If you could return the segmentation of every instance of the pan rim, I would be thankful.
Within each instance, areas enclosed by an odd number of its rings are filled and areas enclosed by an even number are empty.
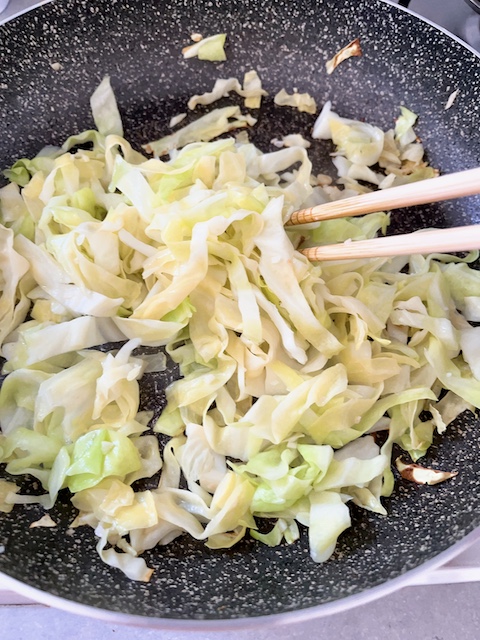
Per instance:
[[[173,631],[196,631],[201,632],[267,628],[272,629],[279,626],[305,622],[343,612],[371,602],[393,593],[403,588],[415,585],[418,576],[431,572],[455,558],[480,539],[480,526],[476,528],[451,546],[429,560],[388,581],[355,594],[333,601],[297,610],[268,615],[219,619],[198,619],[166,618],[128,614],[95,607],[54,595],[24,583],[0,571],[0,575],[5,585],[17,593],[38,603],[71,613],[99,620],[113,624]]]
[[[447,30],[447,29],[409,8],[399,4],[393,0],[378,0],[397,9],[413,16],[419,20],[431,26],[456,42],[466,49],[476,57],[480,59],[480,52],[475,49],[468,43],[455,34]],[[45,0],[48,2],[53,0]]]
[[[2,19],[0,13],[0,25],[1,26],[20,16],[25,14],[43,5],[53,2],[55,0],[36,0],[36,2],[32,2],[32,4],[25,8],[25,7],[20,9],[14,13],[13,13]]]

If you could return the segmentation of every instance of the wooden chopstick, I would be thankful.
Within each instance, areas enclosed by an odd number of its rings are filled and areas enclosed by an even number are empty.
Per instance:
[[[308,248],[300,251],[312,261],[359,259],[377,257],[391,257],[399,255],[425,254],[427,253],[465,251],[480,249],[480,224],[460,227],[422,231],[413,233],[381,237],[365,240],[354,241]]]
[[[476,194],[480,193],[480,167],[469,170],[463,171],[392,188],[343,199],[294,212],[286,223],[287,226],[302,224],[331,219],[358,215],[380,211],[385,211]]]

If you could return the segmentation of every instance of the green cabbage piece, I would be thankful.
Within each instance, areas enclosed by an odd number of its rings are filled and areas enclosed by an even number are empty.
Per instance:
[[[0,421],[3,433],[0,437],[0,458],[7,463],[7,472],[15,475],[29,473],[38,478],[50,495],[50,500],[40,499],[41,504],[52,506],[60,489],[66,487],[75,492],[95,485],[105,478],[112,476],[133,480],[155,474],[161,467],[157,440],[147,436],[141,437],[146,428],[145,420],[151,416],[139,412],[139,379],[147,365],[140,358],[132,357],[131,353],[139,341],[129,341],[115,354],[96,351],[85,351],[72,354],[61,364],[53,365],[52,361],[37,363],[37,369],[17,369],[7,376],[0,390]]]
[[[406,107],[402,106],[400,108],[401,114],[396,120],[394,132],[395,132],[395,139],[403,146],[412,142],[416,138],[413,128],[417,120],[418,116]]]
[[[382,189],[434,177],[438,173],[424,161],[424,147],[417,137],[413,128],[418,116],[405,107],[400,107],[401,115],[397,118],[394,128],[385,132],[375,126],[361,121],[343,118],[333,111],[331,101],[327,101],[315,122],[311,137],[326,140],[331,140],[337,145],[332,157],[338,176],[337,182],[351,195],[367,192],[372,189],[364,183],[370,183]],[[318,204],[325,201],[323,197]]]
[[[221,33],[204,38],[192,45],[183,49],[182,51],[184,58],[199,57],[197,59],[215,62],[221,62],[226,60],[226,55],[224,49],[227,34]]]
[[[110,134],[114,134],[119,136],[123,136],[123,127],[115,96],[110,83],[110,78],[106,76],[95,90],[90,99],[91,108],[96,128],[100,134],[106,136]]]
[[[71,452],[71,463],[66,472],[66,486],[74,493],[94,486],[104,478],[111,476],[123,478],[128,474],[139,470],[141,466],[140,457],[137,450],[128,437],[107,429],[96,429],[80,437],[75,443]]]
[[[394,479],[391,466],[393,445],[399,446],[415,461],[425,455],[436,433],[445,433],[458,414],[480,408],[479,335],[472,323],[480,320],[480,278],[469,265],[477,256],[432,255],[310,264],[297,247],[372,237],[387,230],[390,215],[381,213],[290,228],[283,225],[293,210],[364,192],[366,179],[379,188],[433,176],[413,131],[416,116],[404,108],[393,129],[385,132],[368,123],[340,118],[327,102],[315,124],[312,137],[333,140],[339,187],[313,175],[307,150],[299,146],[263,153],[244,136],[215,138],[255,123],[235,106],[215,110],[149,145],[155,157],[142,156],[123,138],[120,115],[108,78],[92,96],[92,110],[97,129],[71,136],[60,148],[46,148],[35,159],[19,161],[8,174],[12,182],[0,191],[0,344],[5,360],[0,398],[0,460],[11,475],[32,474],[45,490],[41,496],[22,496],[11,483],[0,483],[0,509],[35,502],[51,509],[60,490],[69,491],[79,514],[72,526],[88,525],[97,531],[99,557],[134,580],[148,581],[152,573],[140,554],[186,533],[213,549],[229,548],[248,534],[269,546],[297,541],[301,526],[307,527],[312,559],[323,563],[333,554],[338,537],[350,526],[350,504],[387,516],[383,498],[392,494]],[[165,367],[165,356],[135,356],[138,346],[165,346],[165,353],[179,367],[180,377],[166,389],[167,406],[157,420],[139,409],[141,376]],[[252,74],[249,96],[256,103],[263,90]],[[133,482],[151,477],[149,490],[139,491]],[[207,102],[229,87],[218,84]],[[157,434],[169,437],[160,454]],[[107,352],[94,348],[107,342],[116,344]],[[260,519],[274,520],[266,533]],[[384,430],[381,448],[373,435]]]

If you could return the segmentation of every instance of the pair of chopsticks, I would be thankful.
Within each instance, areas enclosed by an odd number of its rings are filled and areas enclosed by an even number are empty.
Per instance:
[[[286,226],[296,225],[381,211],[385,211],[472,195],[480,193],[480,168],[473,169],[430,179],[332,202],[294,212],[286,223]],[[303,249],[302,253],[312,261],[327,260],[337,260],[444,252],[466,251],[480,249],[480,224],[460,227],[424,231],[400,235],[374,238],[369,240],[349,241],[339,244],[327,245]]]

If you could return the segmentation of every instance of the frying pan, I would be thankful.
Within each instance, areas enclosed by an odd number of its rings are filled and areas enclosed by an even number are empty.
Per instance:
[[[93,126],[89,105],[90,94],[105,74],[109,74],[122,112],[127,139],[138,146],[167,132],[170,117],[185,110],[187,98],[211,88],[216,77],[241,77],[247,69],[257,69],[269,94],[251,139],[266,151],[271,138],[293,132],[310,131],[312,116],[273,106],[272,96],[282,87],[310,92],[321,106],[328,98],[342,116],[359,118],[389,129],[402,103],[420,115],[417,130],[425,145],[430,163],[443,173],[475,167],[480,163],[480,59],[460,42],[404,10],[380,0],[218,0],[142,0],[56,0],[0,27],[0,168],[8,167],[18,157],[35,155],[43,145],[60,144],[70,134]],[[65,533],[75,514],[66,494],[62,494],[51,515],[60,525],[54,529],[27,529],[43,513],[37,506],[16,507],[10,515],[0,515],[0,569],[16,588],[43,602],[116,621],[175,628],[230,627],[267,621],[291,621],[336,611],[385,593],[406,583],[413,572],[446,560],[476,536],[480,521],[480,420],[472,415],[462,417],[430,449],[425,463],[460,471],[453,481],[434,487],[422,487],[399,480],[393,496],[385,503],[390,516],[386,518],[352,507],[353,527],[342,535],[332,559],[319,565],[310,560],[305,532],[297,544],[271,549],[247,538],[230,550],[214,551],[185,536],[145,554],[148,565],[156,569],[150,584],[129,581],[121,573],[102,564],[95,551],[94,531],[80,527],[71,537]],[[398,233],[429,225],[444,227],[480,221],[480,198],[473,198],[396,212],[391,232]],[[228,33],[227,61],[220,65],[182,58],[180,51],[194,31],[209,35],[223,31]],[[145,379],[142,395],[144,408],[162,409],[162,389],[178,374],[172,367],[155,379]],[[364,56],[343,62],[330,77],[325,74],[325,61],[356,36],[361,40]],[[332,173],[328,143],[316,142],[312,149],[315,170]],[[443,108],[450,94],[458,88],[458,97],[450,109]],[[29,479],[23,480],[22,491],[35,491]]]

